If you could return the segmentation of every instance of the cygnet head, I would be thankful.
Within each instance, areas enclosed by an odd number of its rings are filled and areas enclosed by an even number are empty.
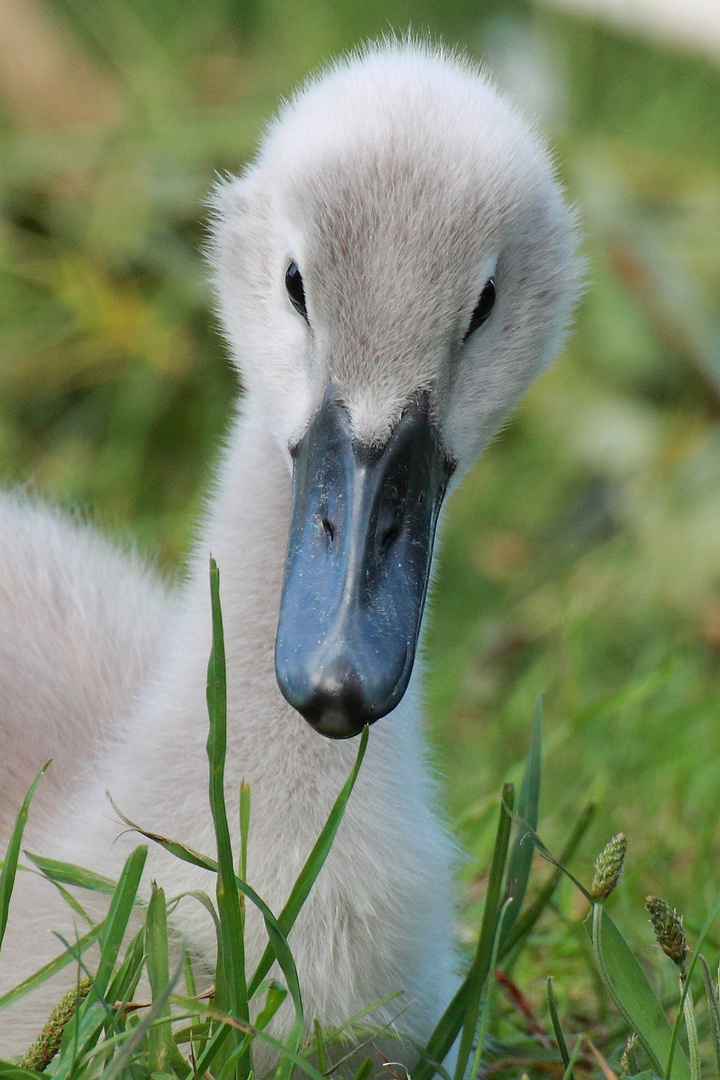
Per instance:
[[[423,611],[437,517],[449,483],[456,483],[496,431],[521,392],[550,361],[560,345],[579,288],[574,224],[546,150],[529,127],[473,66],[438,49],[395,41],[378,44],[328,70],[290,99],[266,134],[256,159],[241,178],[223,184],[217,195],[212,251],[221,319],[247,392],[260,405],[293,474],[293,508],[276,651],[276,670],[281,691],[317,730],[332,737],[348,737],[395,708],[408,685]]]

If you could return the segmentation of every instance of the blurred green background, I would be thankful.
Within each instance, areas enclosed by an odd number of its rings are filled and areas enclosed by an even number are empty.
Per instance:
[[[487,59],[499,80],[548,133],[571,198],[581,207],[589,283],[568,350],[532,390],[449,508],[428,643],[429,713],[452,816],[471,855],[487,852],[498,785],[524,755],[536,695],[545,692],[546,754],[542,833],[556,849],[589,797],[600,807],[578,867],[585,877],[595,852],[619,829],[629,836],[628,880],[615,901],[641,948],[653,954],[641,901],[646,892],[659,892],[697,924],[720,881],[720,65],[521,2],[446,0],[112,0],[2,0],[0,48],[0,475],[87,510],[103,528],[134,537],[170,570],[180,564],[235,390],[216,331],[202,257],[204,200],[216,174],[240,169],[278,100],[316,65],[368,37],[411,26]],[[464,871],[469,898],[482,895],[484,860],[479,857]],[[569,891],[562,898],[561,917],[574,921],[582,912]]]

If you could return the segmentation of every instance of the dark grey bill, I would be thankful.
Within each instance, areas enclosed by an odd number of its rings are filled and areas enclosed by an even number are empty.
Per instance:
[[[283,695],[319,733],[332,738],[349,738],[389,712],[399,703],[407,687],[413,665],[427,589],[437,518],[454,464],[445,453],[438,432],[429,415],[427,394],[421,394],[408,406],[383,448],[370,448],[353,439],[347,410],[329,387],[321,407],[294,452],[292,510],[285,575],[275,651],[276,676]]]

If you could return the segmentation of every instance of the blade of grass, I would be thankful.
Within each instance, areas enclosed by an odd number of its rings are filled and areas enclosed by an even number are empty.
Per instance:
[[[673,1028],[667,1067],[664,1074],[665,1080],[669,1080],[671,1073],[679,1029],[683,1016],[684,999],[689,989],[691,979],[700,954],[710,928],[720,909],[720,891],[716,897],[702,925],[693,951],[689,961],[686,965],[686,977],[681,997],[680,1009],[678,1011]]]
[[[147,910],[145,928],[145,949],[147,970],[153,1002],[157,1001],[169,983],[169,961],[167,919],[167,912],[164,891],[153,882],[151,895]],[[151,1073],[164,1071],[171,1057],[173,1045],[169,1003],[165,998],[165,1005],[157,1015],[160,1022],[153,1023],[148,1033],[148,1063]]]
[[[513,785],[506,784],[503,789],[497,830],[477,950],[468,975],[468,989],[466,998],[460,1045],[454,1080],[463,1080],[476,1030],[483,988],[490,969],[491,956],[500,912],[502,889],[512,820],[511,815],[514,798]]]
[[[683,995],[683,1012],[685,1021],[690,1059],[691,1080],[701,1080],[701,1073],[699,1043],[692,996],[689,987]]]
[[[573,1075],[574,1067],[577,1063],[581,1053],[584,1037],[581,1033],[577,1038],[568,1062],[564,1072],[562,1080],[573,1080]]]
[[[27,822],[30,804],[41,778],[51,763],[49,760],[36,776],[27,793],[16,818],[5,857],[0,870],[0,947],[3,940],[7,925],[10,901],[12,896],[23,835]]]
[[[227,698],[224,638],[219,588],[219,572],[215,559],[210,559],[210,581],[212,620],[212,646],[208,668],[207,685],[207,703],[209,718],[207,749],[209,768],[209,794],[217,847],[217,907],[220,923],[222,955],[218,962],[224,964],[230,1014],[240,1020],[249,1021],[249,1012],[245,970],[244,939],[240,907],[240,898],[236,883],[230,834],[225,801],[224,778],[227,741]]]
[[[502,924],[508,906],[513,900],[509,896],[505,901],[498,916],[497,925],[498,929],[495,933],[489,971],[489,976],[486,980],[482,1004],[481,1015],[476,1047],[469,1075],[473,1078],[477,1076],[481,1065],[489,1028],[490,1018],[496,984],[495,974],[499,944],[499,928]]]
[[[590,931],[595,962],[605,989],[631,1030],[636,1033],[659,1075],[663,1072],[662,1062],[668,1061],[672,1042],[672,1030],[661,1004],[640,965],[621,934],[601,904],[595,903],[592,910]],[[690,1071],[684,1055],[680,1054],[675,1057],[669,1077],[673,1080],[690,1080]]]
[[[720,1080],[720,1000],[707,963],[701,954],[699,958],[702,967],[704,984],[708,1003],[708,1009],[714,1054],[716,1077]]]
[[[361,736],[355,763],[347,780],[336,800],[312,850],[302,869],[278,918],[278,924],[283,934],[287,937],[295,922],[298,915],[304,904],[332,846],[365,755],[370,731],[366,726]],[[248,992],[251,998],[267,973],[274,959],[272,950],[268,945],[249,983]]]
[[[11,990],[5,993],[0,999],[0,1011],[35,990],[41,985],[75,960],[100,939],[104,930],[104,922],[99,924],[77,941],[72,951],[67,949],[57,957],[45,965]]]
[[[558,864],[549,880],[513,927],[500,951],[500,960],[506,956],[529,935],[551,900],[565,872],[564,868],[575,853],[587,830],[595,813],[595,805],[591,803],[585,807],[557,861]]]
[[[506,877],[508,894],[510,901],[504,912],[498,938],[500,950],[504,946],[520,912],[527,888],[534,854],[534,847],[528,836],[528,832],[537,830],[541,781],[542,736],[542,695],[537,702],[533,723],[530,746],[518,796],[517,815],[524,824],[520,824],[509,858]]]
[[[464,980],[438,1022],[423,1052],[423,1058],[413,1071],[413,1080],[430,1080],[436,1071],[434,1062],[442,1062],[447,1055],[461,1030],[468,1030],[470,1043],[474,1034],[482,989],[489,968],[492,944],[497,917],[508,846],[511,822],[510,812],[513,804],[514,791],[512,784],[506,784],[503,788],[495,843],[479,941],[472,964]],[[466,1057],[464,1069],[469,1055],[468,1036],[464,1036]]]
[[[565,1072],[567,1072],[570,1062],[570,1058],[563,1032],[560,1024],[556,1000],[553,987],[553,981],[552,976],[548,976],[547,983],[547,1000],[553,1029]],[[569,1075],[568,1080],[573,1080],[572,1070]]]
[[[75,865],[39,856],[25,850],[24,854],[45,876],[54,882],[112,895],[117,887],[117,882],[111,879]]]

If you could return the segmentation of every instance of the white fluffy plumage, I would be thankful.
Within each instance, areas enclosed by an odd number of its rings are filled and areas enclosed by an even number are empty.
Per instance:
[[[358,439],[382,443],[413,393],[428,390],[435,422],[461,477],[497,429],[519,395],[558,350],[579,285],[573,221],[541,141],[479,71],[464,61],[422,43],[379,43],[334,65],[295,94],[268,129],[253,165],[216,191],[210,253],[222,326],[246,391],[231,430],[184,584],[169,594],[151,571],[94,533],[24,495],[6,494],[0,500],[0,844],[32,777],[49,756],[56,762],[38,790],[25,841],[28,849],[115,876],[135,839],[122,833],[104,793],[132,820],[212,854],[213,847],[205,764],[205,680],[210,641],[208,553],[220,566],[229,684],[227,795],[233,805],[242,779],[252,784],[249,881],[278,912],[355,758],[355,742],[334,742],[317,735],[280,695],[272,666],[290,508],[291,444],[305,431],[330,381],[342,394]],[[408,1007],[395,1025],[400,1033],[425,1041],[457,985],[453,949],[453,844],[438,809],[436,785],[426,760],[418,663],[401,705],[373,727],[366,760],[334,847],[291,936],[309,1018],[336,1025],[389,992],[402,990]],[[19,874],[0,966],[0,993],[60,952],[54,929],[73,940],[75,918],[53,887],[35,875]],[[24,1050],[72,976],[64,975],[0,1015],[0,1054]],[[173,915],[173,927],[204,969],[212,970],[215,931],[203,907],[186,898]],[[151,849],[145,889],[155,877],[170,895],[214,887],[209,875]],[[291,259],[302,269],[310,325],[289,304],[283,277]],[[498,299],[486,324],[465,340],[471,315],[488,276],[494,276]],[[263,926],[249,915],[249,962],[257,960],[264,944]],[[391,1054],[411,1066],[416,1056],[409,1043]],[[382,1023],[398,1011],[395,1001],[375,1018]]]

